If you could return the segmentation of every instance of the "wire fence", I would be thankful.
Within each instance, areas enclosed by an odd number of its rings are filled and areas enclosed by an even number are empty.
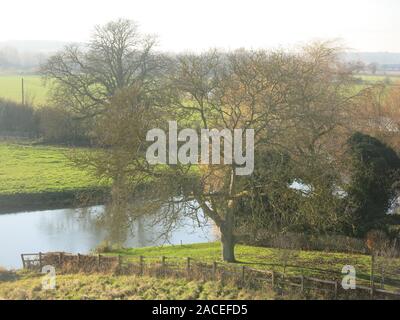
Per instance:
[[[137,257],[96,255],[69,254],[61,252],[43,253],[21,254],[22,261],[24,269],[40,272],[44,266],[49,265],[53,266],[59,274],[67,273],[82,273],[109,272],[120,275],[128,275],[185,278],[190,280],[219,281],[223,283],[231,283],[240,287],[261,290],[269,288],[283,294],[288,293],[298,293],[307,298],[340,299],[391,299],[400,300],[400,287],[394,290],[387,290],[377,287],[373,281],[370,287],[358,285],[354,290],[347,290],[343,289],[339,280],[331,280],[301,275],[289,275],[275,271],[254,269],[247,266],[219,262],[215,261],[210,263],[189,257],[185,258],[179,257],[145,257],[141,256]]]

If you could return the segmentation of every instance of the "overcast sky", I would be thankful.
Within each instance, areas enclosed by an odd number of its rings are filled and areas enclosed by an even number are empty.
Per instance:
[[[189,50],[201,50],[211,47],[230,49],[241,47],[255,48],[266,47],[291,46],[311,40],[340,38],[347,47],[360,51],[400,51],[400,0],[241,0],[58,0],[0,0],[0,41],[13,40],[41,40],[86,41],[89,37],[94,25],[103,23],[121,17],[135,20],[140,26],[143,32],[159,35],[159,49],[174,51]]]

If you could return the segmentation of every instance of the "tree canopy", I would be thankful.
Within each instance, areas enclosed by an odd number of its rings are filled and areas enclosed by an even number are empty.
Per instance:
[[[239,50],[228,52],[213,50],[199,54],[181,54],[166,58],[151,53],[154,41],[140,36],[132,22],[121,20],[97,28],[86,50],[73,46],[51,58],[43,68],[43,73],[55,81],[53,96],[59,104],[72,109],[76,114],[93,119],[93,133],[98,151],[79,155],[75,160],[79,165],[92,168],[100,178],[112,180],[112,204],[111,217],[121,226],[143,214],[158,212],[159,222],[172,226],[181,213],[195,218],[202,214],[212,220],[221,233],[222,256],[225,261],[235,261],[234,250],[239,226],[260,226],[275,231],[293,230],[304,233],[353,232],[359,236],[384,213],[394,195],[392,186],[398,162],[396,153],[374,138],[356,134],[349,139],[350,153],[346,155],[343,148],[348,137],[362,121],[356,121],[358,112],[374,92],[368,88],[353,90],[357,81],[353,76],[352,66],[341,61],[339,49],[327,43],[313,43],[295,51],[275,50]],[[148,132],[155,128],[168,132],[171,121],[177,121],[177,129],[189,129],[200,135],[206,129],[224,130],[228,134],[216,137],[224,147],[230,142],[227,137],[238,129],[252,129],[254,136],[255,170],[249,175],[240,176],[235,173],[244,167],[237,161],[214,164],[196,162],[155,164],[145,156],[149,143],[146,138]],[[234,150],[221,147],[218,151],[221,159]],[[249,144],[244,135],[240,137],[241,146]],[[168,158],[175,151],[168,149]],[[352,162],[346,161],[351,153]],[[178,145],[186,143],[182,138]]]

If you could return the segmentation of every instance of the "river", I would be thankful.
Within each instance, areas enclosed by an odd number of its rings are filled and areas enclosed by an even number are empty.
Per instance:
[[[102,205],[89,208],[83,209],[69,209],[38,211],[0,215],[0,266],[7,268],[21,268],[22,264],[20,257],[20,253],[30,253],[60,251],[72,253],[88,253],[105,240],[108,233],[107,226],[98,223],[98,218],[105,210]],[[185,244],[215,241],[216,237],[211,224],[206,223],[200,227],[191,219],[183,218],[165,238],[158,237],[163,231],[160,226],[155,226],[147,221],[148,219],[140,218],[132,224],[123,245],[127,247],[141,247],[168,244]]]

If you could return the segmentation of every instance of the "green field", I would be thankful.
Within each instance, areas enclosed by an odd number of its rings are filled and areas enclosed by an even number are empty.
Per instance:
[[[24,83],[25,99],[27,102],[31,102],[36,105],[42,105],[46,103],[46,99],[48,91],[48,88],[44,85],[43,81],[40,76],[34,75],[0,75],[0,98],[3,98],[17,102],[21,102],[22,98],[21,79],[24,78]]]
[[[400,75],[357,75],[354,77],[359,78],[368,83],[373,83],[384,82],[387,80],[389,80],[392,84],[400,82]]]
[[[43,290],[41,285],[42,275],[20,274],[8,280],[2,281],[0,271],[0,299],[20,299],[24,300],[29,299],[60,299],[65,300],[88,299],[126,299],[139,300],[148,299],[167,300],[174,299],[179,300],[214,299],[218,300],[225,299],[272,299],[276,296],[272,290],[254,291],[239,288],[218,282],[212,282],[192,281],[181,279],[162,279],[147,277],[125,276],[117,276],[97,274],[87,275],[78,274],[70,275],[58,275],[56,279],[56,290]]]
[[[68,190],[85,189],[98,186],[97,180],[87,172],[82,171],[74,166],[67,156],[71,149],[58,147],[44,146],[35,146],[15,144],[0,143],[0,195],[5,194],[13,194],[18,193],[23,194],[47,192],[62,192]]]
[[[42,105],[46,103],[49,89],[44,83],[42,79],[39,75],[0,75],[0,98],[8,99],[17,102],[21,102],[22,98],[21,81],[22,77],[24,78],[25,96],[26,101],[31,102],[36,105]],[[356,75],[355,77],[361,79],[367,83],[373,84],[371,83],[384,82],[388,78],[392,83],[396,83],[400,82],[400,76],[392,75],[387,76],[383,75]]]

